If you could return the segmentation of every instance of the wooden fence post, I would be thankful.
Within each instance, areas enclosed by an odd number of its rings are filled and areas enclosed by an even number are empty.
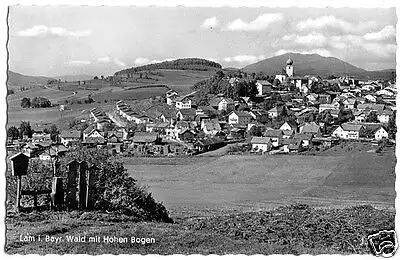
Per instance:
[[[78,161],[74,160],[67,164],[68,168],[67,190],[66,203],[68,208],[76,209],[77,205],[77,178],[79,166],[80,165]]]
[[[16,201],[16,208],[18,212],[20,211],[20,207],[21,203],[20,204],[21,198],[21,187],[22,177],[20,174],[17,179],[17,192],[16,196],[17,194]]]
[[[81,161],[80,164],[78,178],[78,206],[80,209],[84,209],[86,206],[86,189],[87,191],[86,182],[86,181],[87,161]]]
[[[52,207],[53,207],[56,209],[60,209],[63,207],[64,201],[64,195],[63,182],[63,178],[61,177],[53,177],[52,186],[51,199],[52,203]]]

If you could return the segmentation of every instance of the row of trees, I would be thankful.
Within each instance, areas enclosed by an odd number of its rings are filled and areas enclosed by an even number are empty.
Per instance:
[[[209,105],[209,94],[222,94],[226,97],[231,98],[238,101],[239,97],[242,97],[246,96],[252,98],[258,93],[255,80],[244,79],[244,78],[232,84],[230,84],[223,71],[219,70],[211,78],[199,82],[194,85],[194,89],[198,90],[195,96],[196,100],[199,105]]]
[[[49,99],[42,97],[35,97],[31,100],[30,98],[25,97],[21,99],[21,104],[20,102],[21,107],[26,108],[32,107],[33,108],[42,108],[51,107],[52,104],[51,103]]]
[[[114,75],[136,73],[140,71],[146,71],[160,69],[166,69],[189,70],[202,70],[217,69],[221,69],[222,67],[221,65],[215,62],[204,59],[194,58],[188,58],[184,59],[179,59],[171,61],[166,61],[158,63],[150,64],[131,68],[120,71]]]
[[[26,137],[31,138],[34,132],[30,124],[30,122],[26,121],[22,121],[19,126],[20,127],[12,126],[7,129],[7,135],[10,139],[14,140],[23,138],[23,136],[28,136]],[[60,132],[55,124],[54,124],[49,127],[50,128],[45,128],[43,131],[44,133],[49,134],[52,141],[57,141],[57,137]]]

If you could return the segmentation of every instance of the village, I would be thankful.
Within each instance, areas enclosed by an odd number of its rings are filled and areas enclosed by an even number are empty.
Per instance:
[[[83,129],[70,128],[57,131],[55,137],[48,132],[32,129],[32,136],[24,135],[22,139],[14,139],[9,137],[7,145],[8,150],[23,152],[32,158],[36,157],[45,161],[64,154],[72,147],[81,145],[88,147],[106,148],[111,154],[126,156],[189,156],[217,149],[236,142],[236,150],[259,154],[294,154],[309,151],[323,151],[343,141],[362,141],[376,144],[384,139],[394,143],[396,105],[395,100],[397,92],[395,82],[364,81],[351,77],[344,76],[332,79],[323,79],[317,76],[295,76],[295,62],[289,58],[284,67],[285,74],[275,76],[274,80],[257,79],[255,83],[257,93],[253,98],[241,97],[235,100],[222,94],[208,94],[209,105],[196,105],[196,90],[188,94],[182,95],[171,89],[162,97],[157,97],[150,100],[153,105],[145,110],[133,107],[123,100],[116,101],[111,111],[103,111],[100,105],[92,107],[88,118],[77,119],[76,125],[84,125]],[[240,77],[225,75],[226,79],[232,86],[240,81]],[[275,106],[268,110],[259,107],[262,102],[269,102]]]

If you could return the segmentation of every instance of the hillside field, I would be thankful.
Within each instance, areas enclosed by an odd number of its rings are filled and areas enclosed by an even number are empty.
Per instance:
[[[163,202],[174,216],[192,214],[205,214],[223,211],[249,211],[273,208],[280,205],[286,205],[292,203],[306,203],[317,206],[334,206],[353,205],[363,203],[369,203],[383,207],[394,207],[395,193],[395,178],[394,169],[396,162],[393,151],[388,151],[381,156],[371,153],[356,153],[338,156],[293,156],[289,155],[265,156],[241,156],[231,155],[212,157],[198,157],[181,159],[177,158],[165,159],[147,158],[127,159],[125,163],[130,175],[142,183],[148,186],[155,198]]]
[[[8,111],[8,126],[15,125],[19,125],[21,121],[30,121],[32,125],[36,125],[41,126],[54,123],[64,127],[69,119],[78,117],[83,118],[88,118],[88,109],[98,106],[107,112],[119,100],[141,100],[162,95],[170,89],[174,89],[179,93],[186,94],[192,91],[191,87],[197,82],[207,78],[214,72],[212,71],[172,70],[157,70],[151,79],[140,79],[134,82],[127,82],[123,83],[119,86],[111,86],[109,82],[98,80],[92,80],[85,85],[79,85],[75,82],[61,83],[54,86],[47,86],[29,85],[25,91],[20,91],[18,86],[8,86],[16,92],[7,97]],[[57,105],[50,108],[21,108],[20,103],[23,97],[33,98],[36,97],[44,97],[49,99],[52,103]],[[91,104],[84,104],[84,99],[91,95],[95,102]],[[63,113],[62,118],[59,109],[58,104],[65,104],[67,108]],[[64,103],[68,99],[68,104]],[[76,102],[80,100],[82,104]]]

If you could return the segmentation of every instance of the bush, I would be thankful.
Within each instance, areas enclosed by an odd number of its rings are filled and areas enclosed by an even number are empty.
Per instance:
[[[66,163],[74,159],[80,161],[85,160],[91,165],[96,165],[99,169],[94,176],[94,195],[95,209],[111,211],[121,211],[128,215],[140,215],[144,220],[153,221],[173,222],[167,210],[160,202],[156,202],[150,193],[134,179],[128,175],[127,171],[121,162],[109,154],[106,149],[92,149],[79,147],[62,158],[61,164],[65,167]]]
[[[49,99],[42,97],[34,97],[31,102],[31,107],[38,108],[42,108],[51,107],[51,103]]]
[[[31,102],[30,98],[24,97],[23,99],[22,97],[21,103],[21,107],[24,108],[29,108],[31,106]]]

